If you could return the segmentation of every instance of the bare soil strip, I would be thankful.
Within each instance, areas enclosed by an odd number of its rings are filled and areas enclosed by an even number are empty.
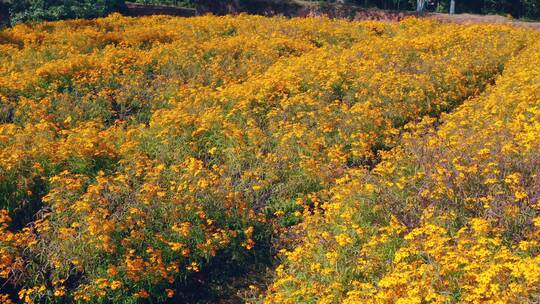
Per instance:
[[[461,23],[466,24],[479,23],[502,24],[507,24],[524,27],[536,29],[540,29],[540,22],[529,22],[517,20],[510,18],[498,15],[485,15],[463,14],[459,14],[453,15],[436,13],[432,13],[427,16],[429,17],[444,21],[451,22]]]

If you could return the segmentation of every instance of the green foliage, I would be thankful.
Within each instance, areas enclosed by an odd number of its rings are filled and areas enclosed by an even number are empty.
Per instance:
[[[538,0],[522,0],[523,5],[524,15],[523,17],[533,19],[539,19],[540,17],[540,1]]]
[[[93,18],[107,15],[111,12],[122,10],[125,7],[124,0],[3,0],[0,8],[9,9],[10,24],[14,24],[22,22],[46,21],[77,18]]]
[[[9,7],[8,6],[3,0],[0,0],[0,27],[1,27],[7,24],[8,22]]]

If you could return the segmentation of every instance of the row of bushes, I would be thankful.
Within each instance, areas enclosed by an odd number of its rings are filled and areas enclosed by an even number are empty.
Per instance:
[[[179,18],[166,17],[128,18],[112,15],[103,19],[17,25],[0,33],[0,106],[10,114],[0,118],[0,207],[10,212],[0,214],[0,285],[13,286],[11,298],[30,303],[69,303],[76,300],[98,303],[135,303],[145,297],[178,303],[188,303],[194,285],[201,281],[211,286],[197,294],[198,298],[222,292],[224,284],[219,284],[226,265],[254,265],[252,259],[264,260],[268,247],[268,225],[263,217],[249,208],[255,200],[265,202],[264,190],[255,185],[257,163],[247,166],[246,153],[241,153],[242,141],[229,137],[239,133],[235,123],[224,129],[213,127],[223,116],[215,117],[210,92],[262,75],[271,65],[324,48],[342,49],[376,35],[369,24],[323,19],[270,19],[256,16]],[[30,224],[31,229],[19,229],[40,209],[55,218]],[[178,124],[169,130],[163,127],[158,118]],[[26,245],[32,246],[30,255],[23,252]]]
[[[382,161],[371,171],[351,169],[333,190],[331,198],[312,214],[306,215],[300,228],[301,244],[290,251],[283,251],[285,262],[277,268],[277,274],[264,303],[538,303],[540,291],[540,152],[540,67],[529,63],[540,61],[539,43],[531,45],[505,65],[504,74],[481,96],[468,100],[454,112],[443,116],[435,128],[432,120],[412,126],[395,149],[381,154]]]
[[[287,227],[302,220],[302,212],[327,200],[352,168],[365,168],[377,162],[378,151],[393,148],[406,124],[427,115],[436,117],[482,91],[512,56],[536,37],[526,31],[505,26],[466,26],[411,19],[398,23],[358,22],[320,18],[266,18],[257,16],[176,18],[169,17],[127,18],[114,14],[107,18],[17,25],[0,33],[0,107],[6,114],[0,117],[0,210],[0,270],[0,285],[12,287],[0,298],[35,303],[124,303],[153,302],[190,303],[190,298],[226,294],[223,289],[244,273],[240,267],[263,267],[274,250],[272,243]],[[206,284],[205,289],[192,297],[193,285]]]

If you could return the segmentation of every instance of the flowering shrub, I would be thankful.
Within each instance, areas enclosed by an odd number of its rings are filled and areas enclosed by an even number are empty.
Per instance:
[[[422,116],[435,118],[488,87],[511,58],[539,37],[534,33],[505,26],[452,25],[411,18],[399,24],[337,21],[317,18],[293,19],[248,16],[180,18],[167,17],[129,18],[113,15],[103,19],[56,22],[17,26],[0,32],[0,203],[0,276],[24,303],[52,302],[131,303],[141,301],[186,301],[191,285],[226,278],[225,265],[240,266],[269,258],[272,238],[304,218],[306,227],[319,227],[322,236],[307,228],[309,240],[288,255],[291,261],[278,269],[278,277],[268,298],[275,301],[310,302],[322,295],[329,301],[356,300],[352,286],[368,283],[357,278],[381,279],[399,248],[403,261],[421,262],[412,252],[426,250],[409,241],[429,235],[441,246],[455,246],[444,238],[456,232],[442,223],[445,213],[425,211],[441,192],[433,173],[411,178],[406,174],[420,174],[406,149],[420,149],[422,140],[413,141],[422,130]],[[478,218],[477,225],[493,227],[493,232],[464,227],[456,242],[462,246],[481,246],[480,237],[498,244],[490,254],[504,249],[500,243],[529,233],[519,209],[516,218],[508,222],[498,202],[494,206],[487,222],[479,222],[484,215],[477,205],[470,210],[451,198],[444,202],[456,219]],[[524,169],[508,179],[522,200],[531,182]],[[343,273],[328,265],[341,261],[348,265],[358,253],[364,259],[357,268],[343,267]],[[413,196],[420,178],[426,178],[416,205]],[[293,263],[312,266],[319,281]],[[515,262],[518,252],[500,257],[501,261]],[[386,285],[390,293],[396,291],[389,273]],[[498,193],[469,191],[503,200]],[[402,156],[401,171],[392,162]],[[534,152],[534,139],[523,138]],[[484,255],[484,265],[498,265]],[[384,286],[360,285],[368,291]],[[534,122],[534,116],[526,115],[526,124]],[[339,245],[344,251],[327,251]],[[431,171],[438,167],[424,162]]]
[[[529,63],[540,60],[539,44],[533,44],[506,65],[504,73],[486,93],[467,101],[453,113],[443,116],[438,128],[431,128],[433,118],[407,128],[411,132],[404,134],[399,146],[382,154],[382,161],[370,172],[354,169],[349,171],[333,189],[331,198],[321,206],[323,212],[307,215],[302,230],[305,235],[300,245],[291,251],[284,250],[285,261],[277,270],[277,276],[265,301],[269,303],[365,303],[535,303],[540,293],[539,237],[540,225],[538,202],[540,191],[538,147],[540,68]]]

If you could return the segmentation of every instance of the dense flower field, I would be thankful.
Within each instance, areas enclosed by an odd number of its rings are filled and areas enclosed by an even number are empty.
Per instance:
[[[276,249],[275,239],[281,239],[283,261],[268,292],[250,300],[293,303],[380,302],[482,302],[490,299],[521,303],[538,299],[540,279],[538,197],[540,193],[539,121],[540,75],[537,33],[505,26],[443,24],[428,20],[409,19],[399,23],[333,21],[319,18],[293,19],[248,16],[179,18],[166,17],[130,18],[113,15],[107,18],[22,25],[0,31],[0,277],[4,301],[35,303],[119,303],[189,301],[194,286],[204,285],[199,296],[218,293],[223,283],[254,265],[268,263]]]
[[[308,215],[301,228],[305,234],[300,245],[293,250],[282,252],[286,258],[284,264],[278,267],[276,280],[271,287],[267,301],[271,303],[449,303],[536,303],[540,298],[540,143],[540,66],[531,63],[540,62],[540,45],[536,42],[507,64],[503,75],[482,96],[468,100],[452,114],[444,115],[438,128],[434,128],[432,118],[406,128],[411,132],[404,135],[399,145],[389,152],[382,153],[382,161],[372,170],[350,169],[331,190],[331,197],[316,214]]]

